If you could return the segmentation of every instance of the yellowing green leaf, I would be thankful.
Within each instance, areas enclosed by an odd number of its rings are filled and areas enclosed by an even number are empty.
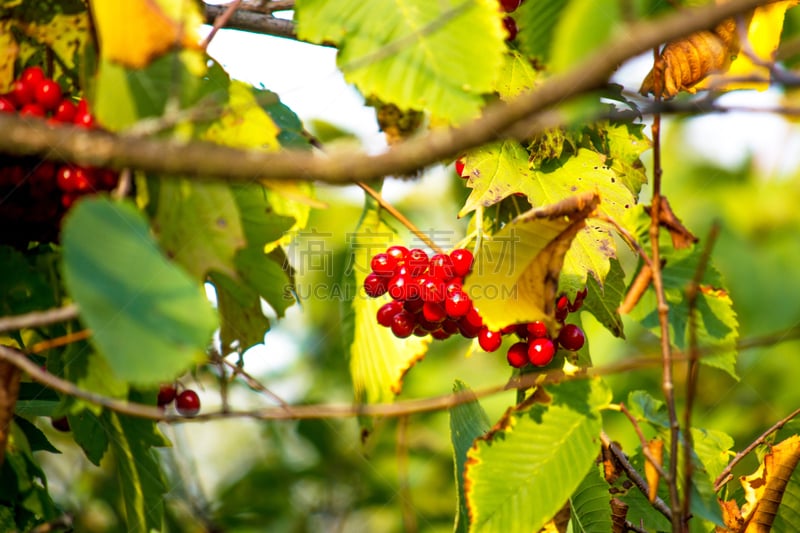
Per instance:
[[[535,209],[514,219],[499,232],[484,242],[476,257],[473,271],[465,281],[464,288],[480,311],[486,325],[493,330],[498,330],[509,324],[541,320],[553,323],[553,304],[558,287],[559,276],[565,255],[577,233],[582,229],[587,215],[597,206],[598,196],[591,194],[584,194],[544,208]]]
[[[205,133],[205,139],[221,144],[243,148],[248,148],[266,150],[276,150],[279,146],[277,137],[280,131],[268,113],[262,108],[262,104],[278,101],[276,96],[271,93],[265,93],[264,97],[269,99],[269,102],[259,102],[259,91],[240,81],[232,80],[229,87],[229,99],[219,118]]]
[[[297,4],[298,35],[303,39],[315,42],[335,42],[339,48],[337,61],[347,80],[355,84],[365,96],[375,96],[402,109],[429,110],[437,121],[456,122],[476,116],[483,103],[482,94],[491,92],[494,88],[506,48],[504,30],[496,0],[445,0],[433,2],[429,0],[410,0],[402,2],[391,0],[345,0],[338,2],[323,0],[305,0]]]
[[[615,28],[621,20],[620,3],[616,0],[571,0],[561,14],[553,36],[550,67],[553,71],[558,72],[564,71],[586,59],[590,54],[601,48],[610,38]]]
[[[430,339],[412,336],[406,339],[397,339],[389,329],[379,325],[376,320],[376,315],[379,308],[388,301],[388,295],[377,299],[367,297],[363,289],[363,284],[370,261],[370,250],[375,251],[375,234],[381,236],[380,245],[389,247],[392,243],[385,238],[393,234],[390,228],[383,223],[375,209],[368,209],[353,237],[353,265],[355,265],[355,293],[353,297],[354,325],[354,337],[350,350],[350,369],[356,401],[368,403],[390,402],[401,391],[403,375],[424,356]]]
[[[529,59],[515,50],[511,50],[506,55],[497,85],[497,91],[501,99],[506,100],[510,100],[522,93],[533,89],[540,80],[541,74],[534,69]]]
[[[96,0],[91,3],[94,22],[100,45],[100,54],[103,59],[115,62],[133,68],[141,68],[149,64],[152,60],[177,46],[198,49],[200,40],[198,31],[203,20],[199,7],[196,3],[179,0],[135,0],[120,2],[113,0]]]

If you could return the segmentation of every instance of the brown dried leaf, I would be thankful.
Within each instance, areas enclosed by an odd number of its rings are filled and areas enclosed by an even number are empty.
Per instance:
[[[722,510],[724,526],[717,526],[715,529],[715,533],[727,533],[740,531],[744,523],[738,504],[735,500],[731,500],[725,501],[719,500],[720,505]]]
[[[627,515],[629,506],[624,502],[617,498],[612,498],[610,502],[611,503],[612,533],[625,533],[628,531],[627,522]]]
[[[730,64],[731,58],[738,50],[738,44],[736,38],[736,24],[734,19],[726,19],[711,31],[704,30],[668,43],[661,52],[660,59],[644,80],[639,92],[645,95],[649,93],[659,94],[666,99],[673,98],[679,91],[695,92],[694,86],[711,73],[723,70]]]
[[[800,459],[800,436],[794,435],[773,447],[770,453],[765,456],[763,462],[756,472],[749,476],[742,476],[740,480],[744,489],[747,502],[743,505],[741,510],[746,526],[745,533],[769,532],[779,508],[783,494],[791,476]]]

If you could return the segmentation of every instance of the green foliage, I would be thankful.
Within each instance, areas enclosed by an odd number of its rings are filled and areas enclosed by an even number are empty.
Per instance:
[[[554,72],[560,72],[578,64],[603,46],[609,40],[621,19],[620,3],[614,0],[571,0],[562,12],[552,37],[550,66]]]
[[[401,4],[385,0],[373,1],[366,3],[355,0],[334,4],[320,0],[305,0],[297,6],[298,35],[302,38],[316,43],[331,42],[337,43],[339,50],[337,61],[347,80],[356,85],[363,94],[394,103],[402,109],[427,109],[438,119],[448,122],[457,122],[476,116],[483,103],[482,94],[493,91],[504,56],[504,32],[495,0],[448,0],[441,2],[415,0]]]
[[[608,485],[603,477],[599,467],[593,465],[570,499],[571,523],[573,532],[586,533],[612,531],[611,514],[609,503],[610,498]]]
[[[81,318],[93,332],[93,340],[117,377],[136,384],[153,385],[173,378],[201,360],[204,351],[218,322],[216,316],[198,284],[176,265],[168,261],[149,234],[149,227],[139,212],[127,202],[114,203],[106,199],[93,199],[80,202],[66,219],[63,235],[65,281],[70,294],[81,308]]]

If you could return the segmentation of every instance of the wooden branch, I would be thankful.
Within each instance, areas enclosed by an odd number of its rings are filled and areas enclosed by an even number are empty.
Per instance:
[[[232,182],[251,182],[255,179],[328,182],[335,184],[352,183],[392,175],[411,174],[431,164],[454,157],[467,150],[501,138],[517,123],[603,85],[619,64],[661,43],[713,25],[723,19],[767,3],[763,0],[732,0],[726,3],[681,11],[659,20],[636,23],[620,32],[618,38],[568,72],[548,78],[535,90],[506,103],[497,103],[488,107],[482,116],[457,128],[441,128],[399,143],[379,155],[369,155],[360,150],[339,150],[326,155],[289,150],[273,153],[240,150],[208,143],[144,138],[111,134],[68,127],[49,127],[42,121],[26,119],[10,113],[0,114],[0,152],[21,155],[34,155],[87,165],[120,169],[128,167],[166,175],[201,176]]]
[[[223,27],[227,28],[297,40],[294,21],[278,18],[266,13],[243,9],[237,9],[225,22]],[[206,23],[213,26],[218,17],[224,14],[228,6],[224,5],[215,5],[205,4],[204,7]]]

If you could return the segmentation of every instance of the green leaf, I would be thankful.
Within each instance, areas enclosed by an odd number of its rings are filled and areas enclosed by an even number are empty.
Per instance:
[[[217,300],[221,323],[220,330],[220,343],[225,354],[235,344],[242,352],[257,344],[263,343],[265,334],[269,329],[270,323],[262,311],[260,298],[256,292],[248,287],[239,284],[222,274],[215,273],[210,276],[216,290]]]
[[[571,521],[573,533],[606,533],[612,530],[609,485],[605,480],[598,466],[593,466],[570,498]]]
[[[626,292],[624,273],[618,259],[611,259],[609,271],[602,286],[591,276],[586,283],[587,295],[582,308],[589,312],[615,336],[624,338],[623,323],[620,315],[617,310]]]
[[[32,382],[24,382],[20,384],[19,393],[15,407],[15,414],[26,417],[43,416],[50,416],[60,403],[60,398],[57,393],[48,387]]]
[[[734,441],[732,437],[722,431],[710,429],[696,428],[691,428],[694,450],[700,460],[704,466],[710,478],[715,480],[728,464],[733,454],[731,451],[734,445]]]
[[[163,180],[158,189],[157,210],[152,224],[166,255],[180,264],[198,281],[204,281],[210,270],[217,270],[235,279],[236,275],[233,263],[236,250],[245,246],[245,238],[233,194],[227,185],[218,183],[201,183],[184,179]]]
[[[276,94],[266,91],[261,91],[239,81],[234,80],[229,82],[228,91],[228,101],[223,108],[220,116],[205,132],[203,138],[224,145],[263,150],[274,150],[279,147],[278,138],[279,130],[275,123],[262,106],[275,104],[279,101]]]
[[[42,274],[34,268],[22,254],[9,246],[0,246],[0,264],[3,268],[0,278],[0,315],[7,316],[50,308],[55,305],[53,291]]]
[[[551,0],[547,1],[527,1],[522,3],[515,13],[515,17],[519,30],[517,38],[521,49],[525,54],[535,59],[538,63],[545,65],[549,62],[555,29],[558,22],[569,0]]]
[[[465,402],[450,409],[450,427],[451,439],[454,451],[455,474],[458,497],[458,508],[454,530],[458,533],[466,533],[469,529],[469,516],[464,491],[464,471],[468,450],[473,446],[475,439],[485,434],[491,426],[489,419],[476,397],[475,401]],[[471,389],[463,382],[456,380],[453,389],[453,393],[471,393]]]
[[[105,396],[120,398],[127,397],[129,389],[128,383],[114,374],[108,360],[84,343],[73,343],[66,348],[62,357],[64,362],[63,371],[63,376],[81,388]],[[71,397],[69,401],[77,406],[73,412],[79,412],[85,408],[99,414],[103,408],[95,404],[79,400]]]
[[[231,187],[239,212],[242,226],[248,245],[264,247],[277,242],[295,225],[295,217],[287,214],[278,213],[276,208],[281,206],[273,205],[274,194],[264,187],[259,185],[237,186]]]
[[[110,421],[108,412],[102,412],[99,416],[87,408],[76,414],[68,414],[67,416],[72,434],[75,441],[83,451],[89,461],[99,467],[100,462],[109,446],[109,438],[110,436],[108,428]]]
[[[550,66],[554,72],[562,72],[586,59],[590,55],[601,48],[611,37],[614,31],[621,21],[620,3],[616,0],[571,0],[562,12],[558,23],[553,34]]]
[[[646,421],[655,427],[662,428],[669,428],[669,420],[666,406],[663,402],[652,397],[648,392],[641,390],[631,391],[628,395],[627,405],[632,415],[639,420]]]
[[[92,339],[118,378],[140,385],[154,385],[170,380],[204,358],[204,352],[219,322],[201,287],[182,270],[167,260],[159,250],[142,215],[128,202],[115,203],[103,198],[79,200],[65,219],[62,233],[64,278],[69,292],[81,310],[81,318],[92,331]]]
[[[116,413],[110,413],[104,426],[111,436],[110,441],[115,456],[122,498],[124,502],[127,525],[126,531],[133,533],[146,533],[154,529],[161,530],[164,511],[164,496],[167,492],[165,480],[156,456],[151,448],[155,444],[152,437],[156,429],[152,421],[119,417]]]
[[[371,256],[379,248],[386,248],[394,243],[394,235],[390,228],[381,221],[375,208],[367,208],[352,239],[354,285],[352,307],[354,315],[354,328],[353,339],[350,349],[350,369],[356,401],[362,403],[390,402],[401,392],[403,375],[416,363],[424,357],[430,338],[421,338],[414,336],[404,339],[396,338],[390,329],[379,325],[376,320],[377,311],[389,299],[388,295],[378,298],[367,297],[362,286],[368,273]]]
[[[59,454],[62,453],[50,443],[45,434],[29,421],[19,416],[15,416],[13,419],[20,431],[24,434],[29,446],[31,452],[40,451],[44,451]]]
[[[293,280],[292,271],[287,272],[288,267],[288,261],[284,261],[280,265],[276,259],[285,259],[281,250],[278,249],[267,255],[260,249],[249,247],[239,251],[235,261],[237,269],[246,285],[254,290],[273,307],[279,317],[284,316],[286,309],[296,302],[291,292],[293,288]]]
[[[483,94],[494,90],[506,48],[501,14],[495,0],[445,0],[434,2],[427,0],[412,0],[399,3],[391,0],[346,0],[334,3],[326,0],[305,0],[297,4],[296,17],[300,39],[318,43],[333,42],[339,46],[337,61],[347,81],[355,84],[364,95],[377,97],[402,109],[429,110],[435,119],[456,122],[476,116],[483,105]]]
[[[611,391],[599,380],[569,381],[547,389],[553,400],[547,406],[537,403],[520,410],[511,410],[491,433],[479,439],[468,452],[465,477],[466,496],[472,526],[471,531],[512,533],[536,531],[556,513],[579,486],[598,454],[601,425],[600,409],[611,401]]]
[[[470,296],[488,328],[498,330],[510,324],[540,320],[549,322],[554,326],[553,305],[556,295],[558,275],[565,253],[583,224],[587,209],[583,206],[580,212],[574,211],[580,202],[573,205],[566,203],[550,207],[557,210],[562,216],[544,217],[545,212],[535,210],[516,218],[507,224],[496,234],[484,242],[475,258],[473,271],[465,280],[464,289]],[[574,220],[568,220],[563,214],[570,214]]]
[[[778,532],[790,532],[795,530],[800,520],[800,468],[795,467],[780,500],[780,505],[776,514],[771,531]]]
[[[711,262],[706,268],[697,297],[695,310],[697,343],[699,349],[710,351],[699,359],[702,364],[721,369],[737,380],[736,366],[738,331],[739,326],[736,313],[721,276]],[[703,250],[696,246],[686,250],[676,250],[671,247],[665,247],[663,256],[666,262],[662,270],[663,285],[669,309],[669,326],[671,343],[679,350],[688,350],[690,329],[689,310],[686,290],[698,269]],[[655,293],[651,289],[646,291],[630,315],[652,331],[660,331]]]

